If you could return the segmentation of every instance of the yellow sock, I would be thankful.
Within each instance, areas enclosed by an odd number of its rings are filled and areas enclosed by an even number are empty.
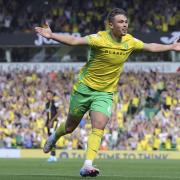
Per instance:
[[[67,134],[65,128],[65,123],[63,123],[65,122],[61,123],[59,128],[56,130],[55,135],[56,141],[62,136],[66,134]]]
[[[99,149],[102,137],[104,132],[103,130],[94,128],[93,130],[92,128],[92,133],[90,135],[88,139],[87,148],[86,156],[86,160],[92,160],[92,161],[94,160]]]

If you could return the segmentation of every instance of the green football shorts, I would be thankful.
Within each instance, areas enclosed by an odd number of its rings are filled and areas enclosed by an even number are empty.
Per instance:
[[[77,88],[77,90],[73,90],[71,94],[70,100],[70,104],[69,111],[71,115],[78,116],[83,116],[88,110],[93,111],[101,112],[110,118],[111,114],[113,98],[113,93],[111,92],[103,92],[95,90],[89,87],[82,83],[80,83]]]

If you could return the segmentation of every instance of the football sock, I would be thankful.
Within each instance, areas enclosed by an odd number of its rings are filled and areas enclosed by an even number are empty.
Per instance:
[[[67,134],[65,128],[65,122],[61,123],[59,127],[56,131],[55,133],[55,137],[56,141],[62,136],[66,134]]]
[[[92,162],[94,159],[95,158],[100,146],[101,140],[103,136],[104,131],[100,129],[93,128],[92,131],[92,132],[89,137],[88,140],[87,147],[86,158],[85,165],[92,165]]]
[[[87,166],[92,166],[92,160],[85,160],[84,165]]]

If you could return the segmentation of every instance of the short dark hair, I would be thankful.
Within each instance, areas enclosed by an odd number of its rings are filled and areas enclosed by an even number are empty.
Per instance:
[[[55,95],[55,94],[52,90],[48,89],[47,89],[46,93],[49,93],[53,95],[54,97]]]
[[[107,18],[108,22],[112,22],[113,21],[115,16],[118,15],[123,15],[127,17],[127,15],[126,11],[120,8],[115,8],[111,10],[108,14]]]

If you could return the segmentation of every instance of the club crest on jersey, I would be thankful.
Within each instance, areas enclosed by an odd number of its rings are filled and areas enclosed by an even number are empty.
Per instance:
[[[125,49],[128,49],[128,43],[124,43],[123,46]]]

